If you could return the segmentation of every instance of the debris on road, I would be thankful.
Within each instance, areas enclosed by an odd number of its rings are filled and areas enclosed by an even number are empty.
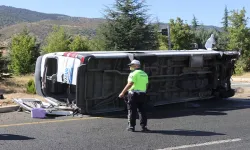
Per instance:
[[[32,108],[31,113],[32,118],[45,118],[46,117],[46,113],[45,109],[41,108]]]
[[[17,98],[12,100],[20,106],[20,107],[18,111],[22,111],[25,110],[30,112],[32,118],[44,118],[46,114],[47,115],[66,116],[74,115],[74,111],[75,113],[77,108],[76,108],[73,106],[67,106],[67,104],[61,103],[59,104],[54,102],[53,104],[52,101],[49,101],[49,98],[44,99],[48,101],[49,102],[43,102],[37,99],[33,98]]]

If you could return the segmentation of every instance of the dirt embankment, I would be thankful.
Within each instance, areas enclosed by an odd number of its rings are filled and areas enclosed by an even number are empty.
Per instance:
[[[41,99],[43,98],[39,96],[34,94],[28,94],[26,91],[26,86],[29,80],[34,78],[34,76],[32,75],[27,75],[23,76],[16,76],[8,78],[1,79],[0,82],[0,94],[3,93],[4,99],[0,99],[0,106],[12,105],[14,104],[12,100],[14,98],[34,98]]]

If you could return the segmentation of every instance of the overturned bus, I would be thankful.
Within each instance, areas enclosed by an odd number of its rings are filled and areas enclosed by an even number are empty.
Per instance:
[[[222,98],[226,98],[234,96],[234,90],[232,89],[230,80],[234,70],[236,60],[239,56],[239,51],[222,51],[204,50],[200,50],[150,51],[129,51],[87,52],[61,52],[45,54],[37,59],[35,71],[35,79],[36,93],[52,101],[73,104],[78,108],[82,114],[91,114],[105,112],[119,111],[124,110],[125,103],[117,98],[119,94],[126,84],[128,75],[130,71],[127,65],[131,60],[136,59],[141,61],[141,67],[149,75],[149,83],[147,95],[147,104],[154,106],[183,102],[214,98],[215,97]]]

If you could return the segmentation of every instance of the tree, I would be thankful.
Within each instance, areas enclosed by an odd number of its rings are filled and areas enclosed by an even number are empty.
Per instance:
[[[114,5],[114,9],[107,8],[105,17],[107,22],[101,26],[100,33],[100,38],[103,42],[103,48],[106,50],[141,50],[158,49],[158,44],[156,28],[152,24],[148,23],[148,16],[146,15],[146,11],[144,1],[140,2],[137,0],[116,0]]]
[[[186,49],[190,49],[191,47],[192,41],[193,43],[194,36],[193,31],[192,33],[191,29],[188,24],[184,24],[183,21],[184,20],[181,20],[178,16],[176,20],[172,19],[170,21],[170,27],[171,43],[173,44],[173,48],[171,48],[175,50]]]
[[[196,30],[198,26],[198,22],[197,18],[193,15],[192,25],[192,29]]]
[[[73,40],[69,45],[69,49],[72,51],[90,51],[89,42],[90,41],[86,38],[80,36],[80,35],[76,35],[78,36],[75,36]]]
[[[240,11],[236,10],[231,11],[231,15],[228,17],[230,25],[229,24],[228,31],[228,36],[229,40],[228,44],[228,48],[232,50],[242,50],[241,53],[241,58],[237,61],[236,66],[236,74],[240,74],[245,71],[249,70],[250,63],[249,59],[250,53],[250,31],[248,27],[247,29],[247,22],[246,11],[244,8]]]
[[[2,47],[0,47],[0,50],[3,50],[1,51],[0,52],[0,73],[7,72],[8,72],[8,65],[10,61],[9,55],[5,55],[5,56],[2,55],[4,50],[5,50],[8,48],[4,46]],[[1,74],[0,77],[1,79]]]
[[[229,50],[227,44],[228,46],[228,40],[229,40],[228,36],[228,32],[222,31],[216,31],[218,32],[218,36],[216,37],[218,37],[217,41],[217,45],[216,43],[218,49],[223,50]]]
[[[224,16],[222,20],[224,20],[222,22],[224,30],[225,31],[227,32],[228,30],[228,10],[226,5],[224,12]]]
[[[158,35],[159,45],[159,50],[167,50],[168,48],[168,40],[167,36],[160,34]]]
[[[200,29],[195,31],[194,34],[194,42],[198,44],[198,48],[204,49],[205,48],[205,44],[209,37],[211,36],[212,32],[210,32],[204,28],[203,24]]]
[[[14,36],[11,41],[10,50],[10,57],[11,61],[10,63],[10,67],[14,74],[18,75],[23,74],[31,73],[34,69],[33,66],[34,68],[35,58],[34,60],[35,56],[33,55],[37,54],[36,42],[36,38],[30,35],[29,36],[29,32],[26,27],[25,29],[20,33]]]
[[[4,64],[2,56],[2,51],[1,51],[3,48],[4,47],[0,47],[0,77],[1,79],[1,73],[3,72],[3,68]],[[1,37],[1,33],[0,35]]]
[[[101,29],[102,23],[96,30],[96,35],[94,37],[90,37],[89,42],[89,48],[93,51],[102,51],[107,50],[105,47],[105,43],[103,39],[103,36],[101,32],[102,32]]]
[[[3,72],[3,68],[4,64],[2,56],[2,51],[0,51],[0,79],[1,77],[1,73]],[[0,50],[1,50],[1,49],[0,48]]]
[[[5,65],[5,61],[2,55],[3,51],[2,51],[5,47],[0,46],[0,79],[1,77],[1,73],[3,73]],[[1,33],[0,35],[1,37]]]
[[[211,35],[212,34],[214,35],[216,42],[216,48],[218,49],[225,50],[227,49],[226,45],[227,47],[227,34],[224,32],[218,30],[214,28],[212,29],[205,29],[205,28],[202,24],[199,29],[198,29],[194,32],[195,36],[194,42],[198,44],[198,48],[203,49],[205,49],[205,44],[208,39]]]
[[[246,11],[243,7],[243,9],[239,11],[233,10],[228,18],[230,23],[230,25],[228,28],[228,35],[229,37],[228,48],[233,50],[237,50],[242,49],[242,53],[243,57],[249,57],[250,55],[250,51],[249,53],[250,47],[250,32],[248,27],[247,29],[247,20],[246,15]]]
[[[55,26],[53,27],[53,31],[46,37],[45,42],[46,43],[44,47],[41,49],[43,49],[43,53],[60,52],[68,51],[69,50],[70,38],[68,34],[65,31],[63,27]]]

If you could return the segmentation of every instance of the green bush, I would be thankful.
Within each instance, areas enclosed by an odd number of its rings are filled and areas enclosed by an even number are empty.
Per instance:
[[[235,65],[235,75],[242,75],[245,71],[247,67],[247,62],[242,58],[241,58],[238,60],[237,61]]]
[[[28,82],[26,87],[27,93],[32,94],[36,94],[36,92],[35,83],[33,79],[30,79]]]
[[[33,72],[34,71],[31,67],[33,63],[34,64],[37,57],[39,56],[38,45],[36,45],[36,37],[30,35],[26,27],[22,32],[18,34],[13,36],[11,40],[10,47],[10,60],[9,69],[16,75],[22,75]]]

